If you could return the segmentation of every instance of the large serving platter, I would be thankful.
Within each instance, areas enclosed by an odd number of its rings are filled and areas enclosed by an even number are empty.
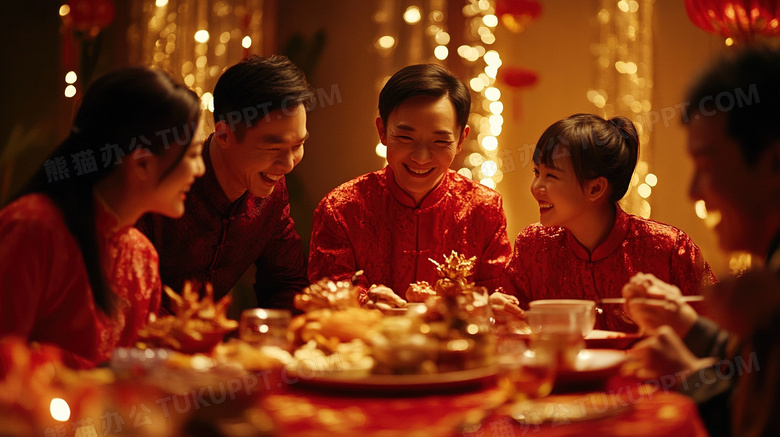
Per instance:
[[[433,374],[407,375],[378,375],[370,374],[357,376],[352,372],[320,372],[313,375],[297,374],[291,371],[291,387],[322,390],[330,392],[341,392],[353,394],[378,395],[401,395],[412,396],[438,393],[470,391],[480,389],[495,379],[498,370],[495,366],[481,368]]]

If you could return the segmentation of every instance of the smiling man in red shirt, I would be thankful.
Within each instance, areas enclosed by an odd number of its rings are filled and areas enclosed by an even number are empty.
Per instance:
[[[360,269],[364,274],[356,279],[364,302],[371,285],[381,286],[383,293],[394,293],[403,298],[409,285],[418,281],[435,282],[438,277],[435,264],[428,259],[440,261],[453,250],[467,257],[476,257],[472,281],[492,292],[498,287],[503,266],[511,251],[506,231],[506,219],[500,194],[490,188],[466,178],[449,168],[469,133],[468,118],[472,99],[465,84],[442,67],[434,64],[419,64],[405,67],[392,76],[380,92],[376,126],[381,142],[387,146],[387,166],[383,169],[360,176],[337,187],[322,200],[315,211],[309,257],[309,279],[313,282],[325,277],[335,280],[349,279]],[[514,297],[504,296],[506,306],[511,306]]]
[[[186,201],[186,214],[181,219],[173,220],[157,215],[148,215],[138,225],[154,244],[160,255],[160,271],[163,282],[178,292],[186,279],[198,284],[213,283],[215,299],[225,296],[253,263],[258,267],[254,287],[259,307],[293,309],[293,296],[309,283],[306,277],[306,262],[300,237],[296,231],[291,216],[285,176],[301,161],[308,133],[306,127],[306,112],[313,104],[314,96],[302,72],[284,56],[251,56],[226,70],[218,81],[214,91],[214,110],[215,130],[206,141],[203,152],[206,174],[195,183]]]

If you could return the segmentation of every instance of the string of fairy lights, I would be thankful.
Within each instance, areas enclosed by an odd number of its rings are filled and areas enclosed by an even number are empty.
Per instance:
[[[477,180],[484,185],[493,188],[503,179],[500,160],[497,155],[499,143],[498,139],[503,129],[503,114],[504,106],[501,100],[501,91],[495,84],[498,71],[502,64],[499,52],[488,48],[496,41],[494,32],[498,22],[493,2],[482,0],[473,2],[463,8],[463,15],[466,19],[466,33],[473,42],[469,45],[458,46],[457,54],[471,66],[472,76],[467,83],[476,97],[473,111],[470,116],[469,123],[476,132],[476,138],[470,140],[473,152],[467,156],[458,172],[464,176]]]
[[[209,90],[213,89],[224,68],[237,62],[262,44],[262,22],[263,0],[245,0],[239,3],[220,0],[189,1],[185,0],[130,0],[128,27],[126,34],[129,64],[154,66],[180,76],[182,81],[200,96],[202,109],[213,112],[213,96]],[[66,97],[73,97],[77,94],[76,82],[78,78],[76,71],[68,71],[65,76],[66,85],[65,92]],[[71,10],[65,3],[59,11],[61,17],[67,16]],[[204,123],[212,124],[212,117],[204,117]],[[204,131],[213,128],[206,124]]]
[[[624,209],[646,218],[650,217],[652,211],[650,200],[653,188],[658,184],[658,177],[649,170],[652,159],[652,140],[649,127],[652,123],[653,54],[652,31],[653,2],[632,0],[602,0],[595,19],[599,26],[599,41],[592,46],[596,61],[598,81],[587,93],[587,98],[605,117],[614,114],[631,114],[639,135],[641,144],[639,160],[627,194],[622,201]],[[751,256],[746,253],[734,253],[729,255],[728,266],[731,273],[740,273],[750,268],[752,264]],[[720,218],[708,212],[704,201],[700,200],[694,203],[695,214],[710,228]],[[731,38],[726,38],[724,44],[729,47],[736,42]]]
[[[501,92],[495,83],[498,70],[502,63],[499,53],[490,47],[496,42],[495,29],[498,24],[494,2],[487,0],[472,0],[464,2],[463,8],[455,8],[446,0],[410,1],[398,11],[398,1],[381,0],[374,16],[378,31],[374,46],[383,61],[383,69],[388,72],[396,70],[400,66],[418,62],[438,62],[450,67],[466,76],[465,81],[473,92],[472,110],[468,121],[473,133],[464,143],[464,150],[469,151],[457,172],[494,189],[502,179],[501,162],[497,155],[498,138],[502,131],[504,106],[501,100]],[[462,20],[463,27],[460,33],[454,35],[447,25],[455,20]],[[376,147],[377,156],[386,157],[386,147],[380,143]],[[379,89],[386,80],[386,75],[378,85]],[[399,14],[403,20],[393,20]]]
[[[595,86],[587,91],[586,97],[605,118],[617,114],[626,115],[632,118],[639,134],[640,146],[640,156],[627,193],[622,202],[624,209],[646,218],[650,217],[652,210],[649,199],[659,179],[649,170],[652,157],[652,143],[646,123],[652,110],[653,68],[653,56],[652,27],[653,1],[619,0],[602,0],[595,19],[599,27],[599,39],[592,47],[597,69]]]
[[[383,69],[390,72],[414,62],[460,63],[458,71],[467,76],[467,84],[474,91],[473,108],[468,121],[473,133],[463,144],[467,154],[458,173],[493,188],[502,180],[501,162],[497,155],[498,139],[503,127],[501,92],[495,83],[498,70],[502,63],[499,53],[489,47],[496,42],[494,31],[499,21],[495,13],[495,5],[493,0],[472,0],[464,2],[462,7],[453,7],[455,0],[436,0],[399,2],[395,0],[379,0],[374,18],[378,31],[374,47],[384,62]],[[210,92],[223,68],[239,60],[262,39],[261,18],[264,0],[247,0],[238,5],[219,0],[204,0],[193,2],[182,0],[131,0],[127,42],[129,63],[155,66],[180,76],[184,83],[200,95],[203,111],[213,111],[213,97]],[[71,70],[65,73],[65,96],[72,99],[77,93],[78,72]],[[458,19],[458,34],[451,35],[446,26]],[[70,12],[69,4],[63,4],[58,13],[65,19]],[[376,152],[383,157],[387,156],[384,145],[378,144]],[[379,88],[387,79],[388,75],[380,79]]]
[[[64,78],[65,82],[64,94],[66,98],[73,98],[77,93],[77,89],[76,84],[78,79],[78,75],[76,71],[70,69],[71,65],[68,65],[68,70],[65,74]],[[60,6],[58,13],[62,20],[68,17],[71,11],[69,4],[64,4]]]
[[[495,5],[493,0],[469,0],[458,5],[452,0],[410,0],[403,3],[396,0],[379,0],[374,18],[378,31],[374,46],[384,64],[382,69],[389,72],[414,62],[437,62],[451,65],[458,63],[457,70],[467,77],[466,83],[473,91],[473,104],[469,122],[473,132],[464,144],[466,156],[458,172],[494,189],[502,179],[501,162],[497,155],[498,139],[503,127],[501,92],[495,83],[501,60],[499,53],[490,47],[497,41],[494,32],[499,21],[495,13]],[[203,111],[213,111],[213,97],[210,92],[224,67],[240,60],[253,46],[257,46],[262,37],[261,20],[264,0],[247,0],[238,5],[219,0],[203,0],[194,2],[183,0],[131,0],[127,42],[129,63],[155,66],[180,76],[184,83],[200,95]],[[65,74],[65,95],[70,98],[77,94],[77,72],[72,70]],[[457,19],[457,34],[451,35],[446,27]],[[71,11],[65,3],[59,11],[63,18]],[[385,158],[386,153],[383,145],[379,144],[376,153]],[[388,74],[379,81],[378,88],[387,80]]]

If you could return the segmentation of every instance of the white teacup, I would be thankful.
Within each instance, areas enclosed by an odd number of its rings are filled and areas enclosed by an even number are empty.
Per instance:
[[[575,323],[579,325],[582,332],[583,337],[588,335],[595,327],[596,320],[595,301],[575,299],[544,299],[532,301],[528,304],[531,310],[537,309],[552,309],[547,316],[548,323],[552,322],[556,320],[560,321],[563,315],[555,316],[556,310],[565,313],[572,313],[574,314],[566,317],[567,323]]]

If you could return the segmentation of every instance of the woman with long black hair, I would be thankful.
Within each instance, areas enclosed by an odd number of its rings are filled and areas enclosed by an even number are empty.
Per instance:
[[[93,83],[85,94],[68,136],[46,161],[23,194],[0,211],[0,335],[18,335],[30,341],[55,344],[63,350],[66,363],[74,367],[88,368],[107,360],[115,347],[132,345],[137,340],[137,332],[159,308],[161,287],[157,252],[147,238],[132,226],[145,213],[150,211],[177,218],[183,214],[186,195],[195,178],[203,174],[202,139],[198,138],[200,106],[197,95],[159,70],[138,67],[123,69],[107,74]]]

